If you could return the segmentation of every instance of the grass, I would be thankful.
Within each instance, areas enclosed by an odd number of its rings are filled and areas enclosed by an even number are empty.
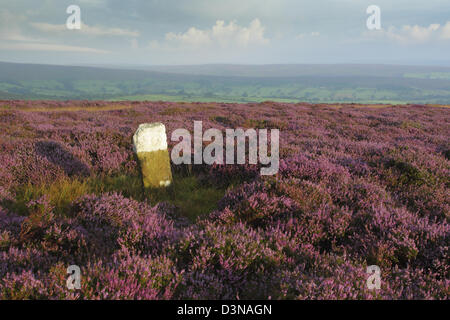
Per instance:
[[[195,176],[188,176],[175,180],[172,188],[167,191],[160,192],[156,191],[149,195],[152,204],[162,201],[167,201],[178,207],[182,215],[193,221],[198,217],[200,217],[216,209],[218,201],[223,197],[226,190],[202,185]]]
[[[147,193],[143,193],[141,178],[137,175],[125,175],[98,177],[89,177],[84,179],[78,178],[67,178],[55,181],[54,183],[37,186],[30,184],[19,188],[15,191],[16,195],[15,200],[2,203],[3,206],[21,215],[26,216],[30,214],[27,205],[29,201],[38,199],[43,196],[46,196],[53,207],[56,215],[65,216],[69,211],[73,202],[84,195],[93,193],[98,195],[109,192],[115,192],[120,193],[124,196],[130,198],[140,201],[148,201],[155,206],[158,202],[165,201],[171,203],[177,207],[180,213],[192,221],[195,221],[197,217],[207,214],[215,209],[219,200],[223,197],[225,190],[201,184],[196,176],[175,174],[173,186],[165,190],[148,190]]]
[[[273,77],[275,70],[262,77],[218,76],[166,74],[162,73],[136,74],[123,70],[104,70],[94,69],[85,74],[86,69],[70,72],[61,67],[59,74],[47,74],[43,72],[36,72],[36,66],[27,66],[26,72],[14,72],[16,67],[3,65],[8,71],[2,78],[0,73],[0,99],[28,99],[74,100],[147,101],[192,101],[205,102],[256,103],[268,100],[279,102],[344,103],[352,102],[377,104],[382,103],[396,104],[407,103],[441,103],[448,104],[450,100],[450,91],[448,87],[450,72],[394,72],[390,70],[379,71],[377,77],[370,74],[364,75],[358,70],[342,70],[334,74],[328,71],[326,76],[320,71],[302,75]]]

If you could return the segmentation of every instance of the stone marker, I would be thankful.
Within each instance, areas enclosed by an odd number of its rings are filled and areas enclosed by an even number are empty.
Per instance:
[[[144,124],[140,124],[133,137],[133,148],[135,153],[136,153],[142,176],[144,188],[157,188],[170,186],[172,182],[172,177],[169,154],[167,148],[167,140],[164,123],[146,123]]]

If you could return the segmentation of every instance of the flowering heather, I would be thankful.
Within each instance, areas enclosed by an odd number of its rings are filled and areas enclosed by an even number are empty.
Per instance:
[[[353,105],[324,105],[271,103],[245,104],[142,102],[124,103],[99,101],[0,101],[0,295],[2,299],[448,299],[450,290],[449,249],[450,223],[450,108],[416,105],[376,107]],[[280,128],[280,169],[276,176],[260,176],[258,165],[213,165],[173,166],[175,188],[168,192],[143,194],[132,148],[132,135],[141,122],[163,122],[169,134],[178,127],[193,130],[193,120],[203,120],[203,128]],[[69,290],[66,286],[68,265],[78,265],[81,269],[81,289]],[[366,285],[368,265],[378,265],[381,270],[381,290],[371,290]],[[177,142],[169,142],[169,150]]]

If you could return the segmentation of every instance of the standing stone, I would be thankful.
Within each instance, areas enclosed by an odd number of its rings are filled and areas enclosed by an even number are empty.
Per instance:
[[[140,124],[133,137],[133,148],[138,160],[142,176],[144,188],[157,188],[170,186],[172,182],[172,177],[169,154],[167,148],[167,140],[165,126],[161,123],[147,123],[143,124]]]

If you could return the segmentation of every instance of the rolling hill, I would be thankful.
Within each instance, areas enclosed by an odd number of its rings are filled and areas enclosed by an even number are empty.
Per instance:
[[[129,66],[125,67],[85,66],[70,66],[23,64],[0,62],[0,99],[109,100],[157,100],[182,101],[255,102],[269,100],[287,102],[305,101],[310,102],[403,103],[450,103],[450,68],[411,66],[371,65],[210,65],[188,66]]]

